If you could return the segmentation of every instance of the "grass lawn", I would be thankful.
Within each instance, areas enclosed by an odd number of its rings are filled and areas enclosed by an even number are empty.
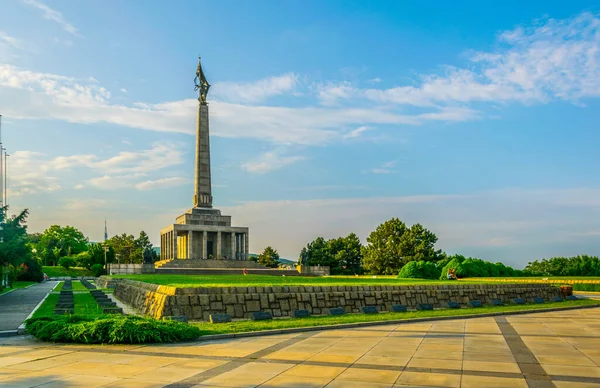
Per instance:
[[[454,285],[458,282],[442,280],[412,279],[398,279],[394,276],[364,276],[360,277],[348,276],[339,276],[317,277],[253,275],[174,275],[152,274],[144,274],[140,275],[112,275],[111,278],[123,278],[155,284],[177,287],[230,287],[261,286],[296,286],[300,285],[311,286],[359,286],[434,284],[441,284]],[[476,283],[476,281],[461,281],[460,284]]]
[[[79,315],[98,316],[103,315],[102,310],[93,297],[89,292],[84,293],[74,293],[74,313]],[[31,318],[36,318],[46,316],[52,316],[54,308],[59,297],[58,288],[49,295],[41,306],[34,314]]]
[[[600,301],[588,299],[583,300],[547,303],[542,305],[538,304],[498,306],[487,306],[479,308],[446,309],[430,311],[410,311],[403,313],[384,312],[377,314],[349,314],[341,316],[316,316],[298,319],[286,318],[269,321],[241,321],[219,324],[213,324],[204,322],[198,323],[192,323],[202,331],[202,335],[237,333],[300,327],[308,327],[366,322],[378,322],[429,317],[467,316],[476,314],[530,310],[545,308],[593,305],[600,305]]]
[[[87,288],[83,286],[83,284],[79,281],[72,281],[72,291],[87,291]],[[61,291],[64,285],[64,282],[61,281],[55,289],[54,291]]]
[[[0,290],[0,295],[1,295],[10,291],[14,289],[24,288],[36,283],[37,282],[27,281],[15,281],[12,288],[8,288],[1,291]]]
[[[48,277],[74,277],[89,276],[93,276],[90,270],[83,268],[79,268],[75,267],[67,269],[63,267],[57,266],[43,266],[42,268],[44,273],[46,273]]]

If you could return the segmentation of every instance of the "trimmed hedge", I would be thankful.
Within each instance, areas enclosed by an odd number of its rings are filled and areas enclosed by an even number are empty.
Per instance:
[[[198,338],[202,332],[196,327],[175,321],[159,320],[136,316],[117,315],[113,316],[93,317],[73,315],[60,315],[56,316],[33,318],[26,321],[26,329],[29,334],[41,340],[55,342],[91,344],[129,344],[152,343],[168,343],[191,340]]]

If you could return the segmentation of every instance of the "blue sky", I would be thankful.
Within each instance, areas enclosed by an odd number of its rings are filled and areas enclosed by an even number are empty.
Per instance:
[[[9,201],[13,209],[31,208],[30,229],[38,232],[55,223],[76,225],[93,240],[101,240],[106,216],[111,234],[146,230],[157,244],[159,230],[191,206],[196,102],[192,83],[198,54],[210,83],[214,205],[233,217],[234,224],[251,227],[250,248],[255,253],[270,244],[287,258],[297,258],[300,248],[319,235],[328,238],[355,232],[363,239],[380,223],[395,216],[410,224],[419,222],[439,235],[438,248],[522,267],[528,261],[556,255],[600,254],[600,153],[596,152],[600,139],[600,16],[596,1],[562,2],[449,2],[198,1],[3,1],[0,25],[0,112],[3,116],[3,141],[11,154]]]

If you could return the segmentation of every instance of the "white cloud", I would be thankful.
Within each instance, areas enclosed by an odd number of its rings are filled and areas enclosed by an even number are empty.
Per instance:
[[[318,93],[317,95],[322,105],[330,106],[335,105],[341,100],[352,98],[358,94],[359,90],[354,87],[348,82],[344,82],[339,84],[331,83],[324,85],[320,85],[317,87]]]
[[[538,103],[542,103],[557,99],[574,102],[584,98],[600,96],[600,17],[591,13],[584,12],[574,17],[563,20],[548,19],[528,28],[521,27],[499,34],[500,48],[495,51],[474,53],[470,59],[472,66],[468,69],[448,67],[445,75],[424,75],[417,86],[403,86],[387,89],[370,89],[363,91],[367,97],[378,102],[420,106],[432,106],[442,103],[447,104],[480,101]]]
[[[14,171],[19,174],[10,174],[11,181],[10,186],[12,196],[18,196],[60,190],[64,185],[60,182],[70,176],[69,171],[78,168],[87,168],[85,172],[77,174],[79,183],[74,184],[74,188],[79,190],[89,186],[106,189],[112,189],[135,188],[144,191],[154,183],[156,186],[174,184],[178,178],[158,178],[154,180],[148,180],[147,175],[183,163],[183,153],[176,145],[168,143],[156,143],[149,149],[145,150],[121,152],[114,156],[106,159],[101,159],[97,156],[92,154],[61,156],[50,158],[40,152],[20,151],[16,152],[9,159],[9,172]],[[92,175],[90,179],[80,178],[86,175]],[[97,176],[92,176],[99,173],[103,175]],[[143,177],[147,180],[140,181]]]
[[[345,134],[343,137],[347,139],[352,138],[356,138],[360,136],[365,132],[368,131],[376,129],[371,127],[365,126],[361,126]]]
[[[44,19],[46,19],[58,23],[64,31],[76,36],[80,36],[78,31],[72,24],[67,21],[61,13],[51,8],[45,4],[39,1],[35,0],[21,0],[26,4],[30,5],[42,11]]]
[[[232,102],[256,103],[261,102],[270,97],[293,91],[298,82],[298,76],[293,73],[290,73],[279,76],[269,77],[258,81],[242,83],[230,82],[225,82],[215,83],[214,88],[212,90],[216,98]]]
[[[123,88],[122,88],[119,90],[123,93],[127,93],[127,89]]]
[[[165,178],[154,180],[150,180],[138,183],[134,186],[139,190],[152,190],[180,186],[185,184],[189,182],[189,179],[182,177],[171,177],[169,178]]]
[[[242,164],[242,168],[247,171],[253,173],[263,173],[282,168],[300,161],[305,160],[305,156],[284,156],[281,151],[275,150],[273,151],[265,152],[256,160]]]
[[[195,133],[194,125],[197,108],[197,100],[193,99],[155,104],[135,103],[133,107],[110,104],[110,91],[94,83],[84,84],[72,78],[57,75],[27,71],[8,65],[0,65],[0,103],[6,116],[24,119],[53,119],[85,124],[103,122],[156,131]],[[307,144],[322,144],[341,139],[347,132],[346,128],[372,124],[395,124],[418,125],[428,121],[460,121],[474,118],[475,113],[467,108],[447,108],[445,112],[403,115],[378,108],[342,108],[336,109],[312,107],[295,108],[264,106],[251,106],[215,101],[210,103],[212,134],[221,137],[254,138],[278,143]]]
[[[16,51],[23,50],[22,42],[18,39],[11,36],[0,30],[0,61],[8,61],[16,57]]]
[[[395,172],[393,169],[397,162],[395,161],[389,161],[384,163],[379,167],[371,169],[370,172],[374,174],[387,174]]]

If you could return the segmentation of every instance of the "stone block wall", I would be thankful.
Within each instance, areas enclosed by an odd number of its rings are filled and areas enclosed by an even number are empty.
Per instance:
[[[178,288],[151,284],[124,279],[115,279],[115,296],[141,313],[157,318],[184,315],[190,320],[208,320],[209,314],[226,313],[233,318],[248,318],[251,312],[268,311],[275,317],[289,316],[293,310],[306,309],[313,314],[327,314],[329,307],[343,307],[347,313],[358,313],[362,306],[376,306],[381,311],[391,311],[391,304],[401,304],[414,309],[421,303],[429,303],[436,307],[446,307],[446,302],[453,301],[465,304],[470,300],[477,299],[485,304],[490,303],[492,299],[500,299],[508,303],[514,298],[524,298],[529,301],[536,296],[548,299],[561,295],[558,287],[542,284],[484,284],[470,285],[464,284],[405,286],[286,286],[270,287]]]
[[[154,264],[109,264],[109,271],[111,275],[124,274],[135,274],[150,273],[154,273],[155,269]]]

